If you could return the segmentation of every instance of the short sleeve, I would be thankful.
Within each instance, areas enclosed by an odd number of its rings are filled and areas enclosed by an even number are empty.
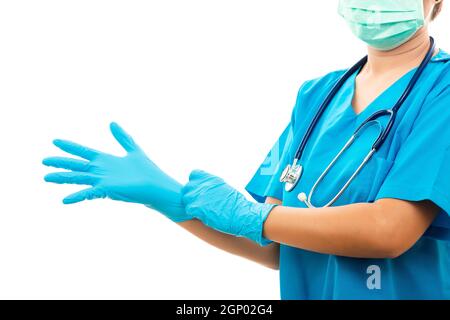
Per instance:
[[[425,235],[437,239],[450,240],[450,88],[448,87],[424,105],[413,126],[411,131],[399,150],[393,165],[375,199],[392,198],[413,201],[430,200],[442,210]]]
[[[245,188],[250,195],[257,201],[263,203],[267,197],[273,197],[281,200],[283,195],[282,184],[279,180],[282,171],[289,161],[289,149],[293,139],[293,131],[291,122],[282,133],[250,181]]]

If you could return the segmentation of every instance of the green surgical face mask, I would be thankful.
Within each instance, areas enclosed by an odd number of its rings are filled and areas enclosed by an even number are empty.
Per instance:
[[[370,46],[383,51],[391,50],[403,44],[413,37],[417,31],[425,25],[425,21],[423,0],[340,0],[338,12],[346,21],[355,35]]]

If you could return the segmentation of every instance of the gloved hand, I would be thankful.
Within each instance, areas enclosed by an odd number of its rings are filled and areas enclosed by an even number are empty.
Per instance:
[[[59,148],[68,153],[86,159],[87,161],[70,158],[52,157],[43,160],[43,165],[71,170],[66,172],[51,173],[45,176],[45,181],[61,184],[71,184],[88,185],[92,187],[67,196],[63,201],[64,204],[71,204],[87,200],[107,197],[116,200],[143,204],[163,214],[173,221],[178,222],[186,221],[191,219],[185,212],[181,194],[182,185],[160,170],[145,154],[127,133],[116,123],[111,123],[110,128],[113,135],[120,145],[127,151],[127,155],[123,157],[118,157],[88,148],[69,141],[59,140],[54,140],[54,144]]]
[[[269,204],[254,203],[247,200],[244,195],[228,185],[222,179],[202,171],[196,170],[190,174],[189,181],[182,189],[183,199],[187,214],[202,221],[206,225],[219,231],[241,237],[245,237],[254,241],[263,246],[272,242],[263,237],[263,225],[269,214],[275,205]]]

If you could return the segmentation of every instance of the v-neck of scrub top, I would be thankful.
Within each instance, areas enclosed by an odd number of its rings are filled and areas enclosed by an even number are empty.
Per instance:
[[[381,110],[390,109],[394,106],[403,93],[414,74],[417,69],[417,67],[407,72],[381,93],[358,114],[354,111],[352,103],[355,94],[356,84],[356,78],[360,71],[359,69],[347,79],[330,103],[315,128],[309,142],[306,146],[303,156],[303,162],[306,166],[307,162],[312,161],[314,156],[321,154],[320,150],[325,142],[320,139],[330,130],[330,134],[337,134],[337,131],[345,136],[350,137],[360,125],[376,112]],[[380,123],[384,126],[388,118],[387,116],[376,121]],[[336,154],[338,151],[342,146],[336,146]],[[325,169],[322,167],[319,171]],[[331,157],[328,161],[332,161]],[[295,140],[298,140],[298,135]]]
[[[406,86],[412,78],[419,66],[413,68],[404,74],[387,88],[383,91],[360,112],[356,113],[354,109],[353,102],[356,90],[356,78],[362,69],[359,69],[349,78],[344,86],[348,87],[342,90],[350,90],[345,93],[348,98],[343,105],[347,107],[347,113],[356,120],[356,125],[360,124],[374,112],[384,109],[389,109],[393,107],[392,101],[389,101],[389,93],[396,92],[399,86]],[[439,49],[438,53],[433,56],[431,60],[431,63],[450,59],[449,54],[441,49]],[[398,96],[394,103],[396,103],[401,96]],[[377,108],[373,107],[376,105],[380,106]]]
[[[355,72],[347,81],[342,91],[347,91],[344,93],[347,97],[342,105],[342,106],[346,108],[345,113],[349,118],[354,118],[355,122],[355,128],[367,119],[371,114],[384,109],[391,109],[401,96],[393,98],[392,93],[403,92],[398,88],[406,88],[407,85],[412,78],[417,69],[417,66],[404,74],[383,91],[360,112],[356,113],[353,105],[353,101],[356,91],[356,78],[360,71]]]

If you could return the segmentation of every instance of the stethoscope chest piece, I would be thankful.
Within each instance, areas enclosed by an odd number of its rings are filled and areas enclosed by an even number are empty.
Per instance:
[[[297,165],[295,161],[294,164],[290,165],[287,166],[284,170],[281,175],[280,182],[285,183],[285,189],[287,192],[291,192],[297,185],[300,179],[303,172],[303,168],[301,165]]]

